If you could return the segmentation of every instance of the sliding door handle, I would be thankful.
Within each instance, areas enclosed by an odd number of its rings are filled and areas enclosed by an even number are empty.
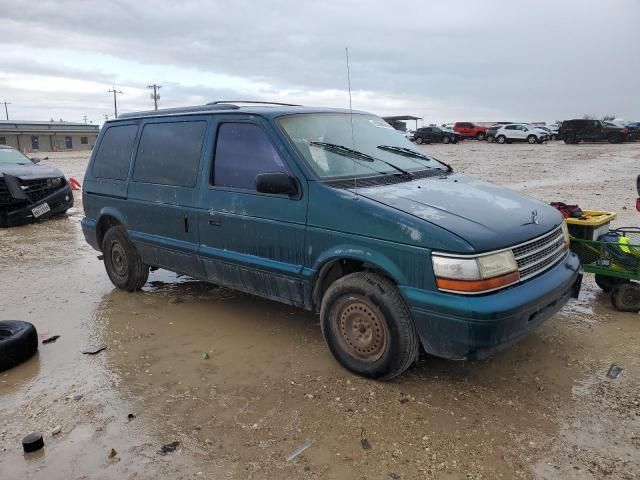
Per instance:
[[[221,226],[222,224],[222,220],[221,216],[214,211],[210,210],[209,213],[208,224],[212,226]]]

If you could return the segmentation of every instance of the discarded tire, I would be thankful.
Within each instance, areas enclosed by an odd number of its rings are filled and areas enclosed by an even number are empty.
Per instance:
[[[18,321],[0,321],[0,372],[13,367],[29,359],[36,353],[38,346],[37,332],[34,326],[28,322]]]

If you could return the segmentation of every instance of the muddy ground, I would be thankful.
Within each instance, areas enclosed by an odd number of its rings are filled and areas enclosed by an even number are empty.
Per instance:
[[[29,226],[0,230],[0,317],[34,322],[42,338],[56,334],[61,336],[55,343],[40,345],[39,354],[25,364],[0,374],[0,479],[192,479],[390,479],[640,479],[640,315],[616,312],[588,275],[580,296],[521,343],[483,362],[454,362],[425,356],[403,376],[389,383],[366,381],[339,368],[324,344],[316,315],[157,270],[141,293],[129,294],[113,288],[95,252],[82,241],[80,196],[76,195],[77,205],[68,216]],[[640,143],[623,145],[500,145],[466,141],[459,145],[423,147],[459,170],[531,194],[545,201],[559,200],[619,213],[617,226],[640,225],[640,214],[635,212],[634,178],[640,171]],[[88,157],[77,154],[51,154],[49,162],[80,180]],[[43,432],[46,445],[39,453],[23,455],[20,440],[31,431]],[[289,463],[286,455],[309,438],[313,445]],[[105,344],[108,348],[94,357],[80,353],[84,346]],[[613,362],[624,369],[617,379],[607,379],[605,374]],[[159,455],[160,446],[173,441],[181,442],[175,452]]]

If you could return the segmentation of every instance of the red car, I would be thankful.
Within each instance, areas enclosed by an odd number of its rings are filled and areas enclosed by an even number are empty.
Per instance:
[[[474,138],[478,140],[484,140],[486,136],[487,127],[480,126],[470,122],[456,122],[453,126],[453,130],[458,133],[465,138]]]

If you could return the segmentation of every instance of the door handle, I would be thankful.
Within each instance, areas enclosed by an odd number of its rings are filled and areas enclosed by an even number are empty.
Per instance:
[[[214,211],[210,210],[209,212],[209,216],[208,223],[210,226],[221,226],[222,224],[222,220],[220,216]]]

